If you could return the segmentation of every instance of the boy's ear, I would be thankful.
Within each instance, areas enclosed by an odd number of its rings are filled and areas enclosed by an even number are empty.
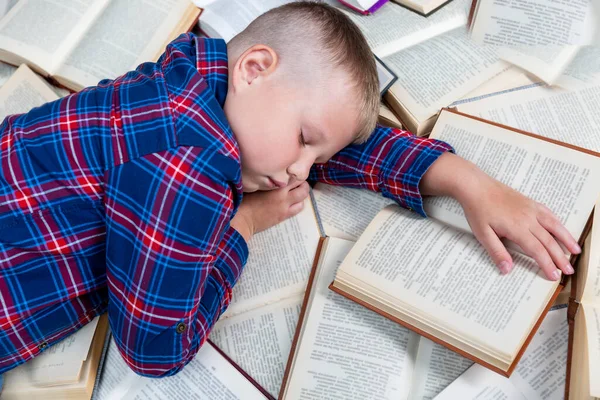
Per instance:
[[[232,82],[235,90],[241,90],[246,87],[258,82],[263,78],[267,77],[277,69],[278,65],[278,55],[271,47],[264,45],[254,45],[248,49],[238,57],[232,72]]]

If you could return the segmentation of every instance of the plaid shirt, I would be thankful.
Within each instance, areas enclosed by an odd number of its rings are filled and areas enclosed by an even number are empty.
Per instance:
[[[0,127],[0,373],[31,359],[107,310],[114,339],[126,363],[139,375],[158,377],[176,374],[194,357],[216,321],[229,304],[232,289],[246,261],[248,250],[243,238],[228,225],[242,199],[242,189],[239,148],[223,112],[228,78],[226,44],[221,40],[201,39],[186,33],[171,43],[157,63],[144,63],[134,71],[24,113],[7,117]],[[444,143],[415,137],[404,131],[378,127],[367,144],[349,146],[327,163],[315,166],[310,177],[323,182],[378,190],[424,215],[418,187],[420,178],[441,153],[451,148]]]

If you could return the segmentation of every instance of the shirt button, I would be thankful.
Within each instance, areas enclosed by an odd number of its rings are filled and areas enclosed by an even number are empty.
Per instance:
[[[41,350],[45,349],[48,345],[49,344],[45,341],[43,342],[38,346],[39,350]]]
[[[176,332],[179,334],[183,333],[186,329],[186,324],[185,324],[182,322],[181,322],[177,324],[176,328]]]

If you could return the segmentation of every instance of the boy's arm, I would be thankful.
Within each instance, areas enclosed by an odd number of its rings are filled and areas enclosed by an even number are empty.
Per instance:
[[[143,376],[158,377],[173,375],[183,368],[194,356],[207,337],[214,323],[229,302],[231,287],[247,257],[247,248],[241,236],[229,227],[233,199],[232,190],[228,183],[207,173],[200,148],[181,146],[173,149],[147,155],[114,167],[107,172],[106,195],[107,230],[106,235],[106,259],[109,296],[109,319],[115,341],[124,359],[133,371]],[[212,167],[218,168],[213,158]]]
[[[572,274],[573,270],[559,245],[558,240],[573,254],[581,252],[575,240],[548,208],[526,197],[487,175],[473,164],[453,154],[451,146],[441,141],[416,137],[406,131],[378,126],[365,144],[348,146],[326,163],[314,165],[309,178],[326,183],[364,188],[380,192],[385,196],[394,199],[402,206],[412,209],[425,216],[422,206],[422,195],[448,195],[457,199],[463,208],[474,235],[485,248],[502,272],[509,273],[513,266],[512,259],[500,239],[507,238],[521,247],[527,255],[534,258],[548,279],[557,280],[561,273]]]
[[[563,244],[571,253],[576,254],[581,251],[576,241],[555,215],[545,206],[523,195],[486,174],[474,164],[453,154],[445,154],[438,159],[424,175],[420,187],[423,195],[444,195],[453,197],[460,203],[474,235],[485,248],[497,266],[505,273],[509,273],[513,266],[512,258],[500,239],[505,238],[519,245],[524,252],[534,259],[550,280],[560,279],[561,273],[572,274],[574,271],[558,242]]]
[[[384,127],[378,125],[372,135],[365,143],[358,145],[349,145],[324,164],[315,164],[311,170],[310,179],[334,185],[340,185],[367,189],[381,193],[386,197],[393,199],[400,205],[413,210],[424,216],[422,197],[419,187],[422,177],[432,164],[444,153],[453,150],[451,146],[446,143],[436,140],[417,137],[407,131]]]

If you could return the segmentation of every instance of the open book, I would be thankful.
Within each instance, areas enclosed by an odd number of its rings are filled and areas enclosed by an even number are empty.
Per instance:
[[[592,6],[593,1],[576,1],[554,2],[550,3],[546,0],[514,0],[509,2],[498,0],[473,0],[470,18],[471,34],[474,40],[485,44],[506,46],[510,47],[556,45],[583,45],[592,44],[596,35],[597,19]]]
[[[498,55],[504,60],[529,72],[550,85],[565,88],[578,88],[593,84],[600,83],[600,47],[595,45],[581,46],[558,46],[554,45],[526,48],[498,48]]]
[[[477,364],[474,365],[439,394],[435,400],[495,400],[499,399],[512,400],[562,400],[564,396],[568,339],[567,309],[564,305],[552,309],[547,315],[522,358],[513,375],[509,378],[503,377],[488,370]]]
[[[550,139],[559,141],[594,151],[600,152],[600,115],[598,111],[600,104],[600,81],[599,83],[575,90],[566,90],[540,86],[527,88],[498,94],[470,102],[461,103],[456,106],[458,111],[526,131],[535,133]]]
[[[380,194],[367,190],[329,185],[321,183],[317,183],[313,189],[317,212],[323,227],[325,235],[353,241],[357,240],[378,212],[386,206],[394,203],[394,201],[384,197]]]
[[[308,285],[300,318],[280,395],[280,399],[319,398],[336,398],[352,400],[373,399],[403,400],[408,399],[420,400],[432,398],[471,365],[471,361],[399,325],[392,322],[329,290],[328,286],[335,274],[337,268],[355,242],[329,237],[323,240]]]
[[[303,294],[321,234],[312,205],[311,199],[307,197],[303,210],[297,215],[253,236],[249,243],[249,257],[243,271],[232,292],[232,299],[227,309],[221,318],[226,318],[239,314],[289,298]]]
[[[428,16],[433,13],[437,11],[444,6],[454,0],[391,0],[400,5],[410,9],[424,16]]]
[[[531,72],[549,84],[554,84],[571,62],[583,45],[598,45],[597,36],[598,17],[594,11],[592,1],[549,2],[545,0],[519,0],[512,2],[494,0],[484,1],[473,0],[471,16],[471,35],[474,40],[481,44],[501,46],[499,53],[502,58]]]
[[[93,392],[99,365],[108,330],[108,320],[107,313],[93,319],[78,331],[50,347],[41,354],[4,374],[4,385],[1,396],[3,400],[28,400],[32,399],[61,400],[68,399],[79,400],[90,399]]]
[[[321,234],[311,199],[306,199],[303,211],[279,224],[254,236],[248,243],[250,254],[241,276],[233,289],[232,300],[227,310],[215,325],[210,335],[211,340],[273,396],[278,395],[297,322],[302,300]]]
[[[377,312],[448,347],[501,374],[509,376],[547,311],[562,288],[561,283],[547,280],[534,260],[516,251],[518,246],[508,243],[516,267],[509,275],[502,275],[485,250],[471,233],[460,204],[453,199],[445,197],[426,198],[425,209],[432,219],[424,219],[397,206],[390,206],[381,211],[367,228],[340,267],[331,288]],[[550,208],[574,237],[583,240],[589,217],[600,192],[595,182],[600,178],[600,156],[585,151],[448,110],[443,110],[430,137],[449,142],[461,156],[475,163],[486,173]]]
[[[391,0],[398,4],[422,15],[423,16],[427,16],[453,0]],[[366,15],[373,13],[383,6],[388,0],[339,0],[339,2],[359,13]]]
[[[93,400],[156,400],[190,398],[224,400],[265,400],[273,398],[238,366],[233,362],[216,346],[209,341],[204,343],[194,358],[176,375],[159,379],[143,377],[134,373],[123,360],[113,339],[111,338],[100,382],[94,394]]]
[[[264,388],[273,398],[278,396],[283,378],[285,369],[302,304],[303,294],[295,296],[230,317],[219,320],[215,325],[210,335],[210,339],[216,345]]]
[[[58,99],[59,97],[42,78],[37,75],[23,63],[7,80],[5,84],[0,89],[0,122],[9,115],[28,112],[33,108]]]
[[[382,102],[380,106],[380,110],[378,118],[378,123],[379,123],[385,126],[401,129],[403,130],[402,123],[386,104]]]
[[[572,284],[572,296],[569,303],[570,343],[568,380],[569,384],[566,398],[573,400],[581,400],[600,399],[600,328],[600,209],[597,203],[595,210],[591,232],[585,243]]]
[[[0,60],[15,65],[26,63],[40,74],[51,77],[64,86],[74,91],[93,85],[106,78],[114,78],[136,67],[144,61],[156,61],[169,42],[181,33],[189,30],[196,22],[200,11],[188,0],[163,0],[150,2],[137,0],[88,0],[82,1],[20,0],[0,21]]]
[[[500,60],[494,47],[478,45],[469,39],[466,26],[469,4],[469,0],[455,0],[432,15],[426,18],[393,4],[386,4],[378,12],[366,18],[347,13],[359,27],[367,39],[374,53],[399,77],[385,94],[385,99],[406,128],[417,135],[426,135],[431,129],[440,108],[447,106],[509,67],[507,63]]]

